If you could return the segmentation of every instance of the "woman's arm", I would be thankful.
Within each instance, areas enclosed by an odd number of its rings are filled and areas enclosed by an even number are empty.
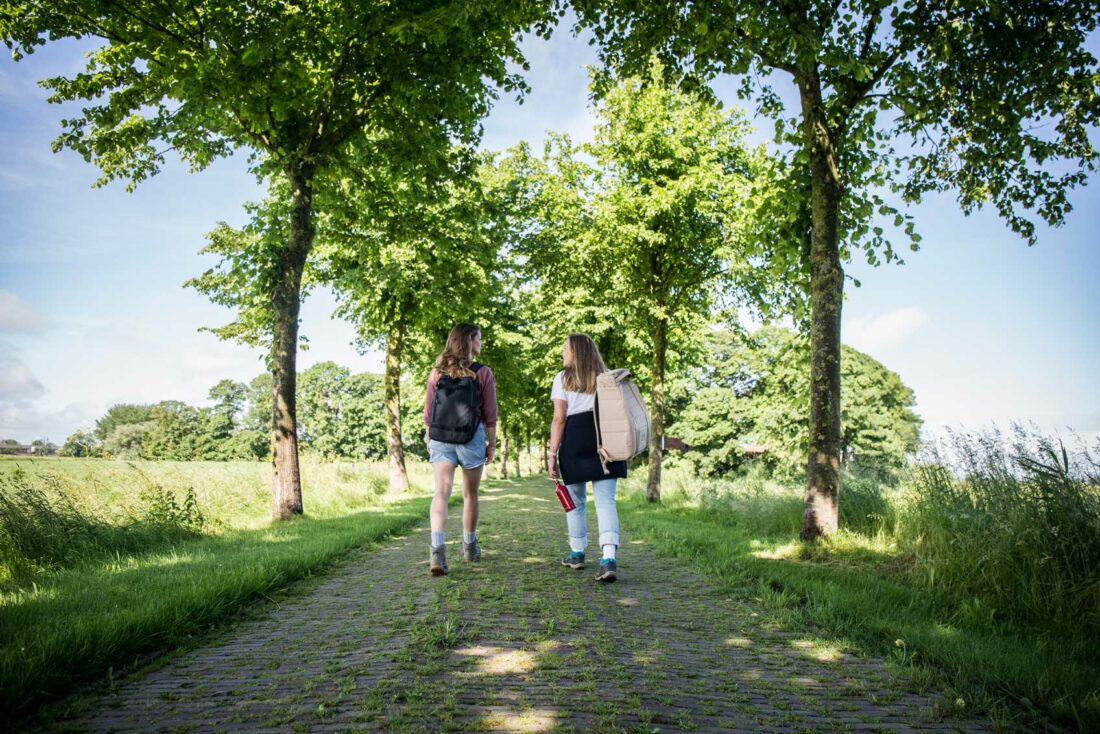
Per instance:
[[[485,373],[484,384],[480,392],[482,418],[486,431],[486,464],[492,464],[495,458],[496,430],[498,415],[498,409],[495,376],[488,367],[483,367],[478,374]]]
[[[427,385],[424,412],[424,438],[426,445],[429,440],[429,434],[430,412],[435,391],[436,379],[437,376],[434,367],[430,372]]]
[[[548,471],[550,478],[558,479],[557,453],[560,446],[566,421],[567,402],[563,400],[553,399],[554,413],[551,425],[549,446]]]

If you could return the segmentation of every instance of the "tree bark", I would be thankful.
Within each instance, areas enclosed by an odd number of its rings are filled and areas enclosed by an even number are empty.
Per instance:
[[[657,318],[653,323],[651,335],[653,344],[651,420],[649,455],[649,474],[646,495],[646,499],[651,502],[660,502],[661,469],[663,453],[665,383],[664,385],[667,344],[667,321]]]
[[[549,438],[541,440],[540,464],[539,468],[541,473],[548,473],[549,443]]]
[[[837,530],[840,484],[841,314],[844,276],[839,253],[838,216],[843,191],[837,164],[836,140],[827,123],[822,102],[820,80],[815,70],[799,76],[798,83],[801,97],[804,132],[809,158],[811,185],[811,279],[810,283],[811,331],[811,366],[809,448],[805,505],[800,536],[803,541],[812,541]]]
[[[274,406],[272,423],[273,519],[285,519],[303,513],[296,421],[296,360],[302,277],[306,261],[314,239],[312,167],[301,166],[287,169],[285,173],[291,185],[292,203],[288,244],[279,254],[275,284],[271,295],[275,320],[271,358]]]
[[[535,472],[535,465],[533,453],[533,447],[531,433],[529,427],[525,432],[525,451],[528,465],[529,473],[532,474]]]
[[[503,421],[498,421],[501,433],[501,453],[500,457],[501,471],[501,479],[508,479],[508,468],[507,461],[509,442],[508,434]]]
[[[400,425],[400,393],[401,361],[405,332],[404,320],[399,319],[388,329],[386,344],[386,362],[384,386],[384,406],[387,448],[391,490],[404,492],[410,488],[405,462]]]
[[[514,441],[514,445],[513,450],[515,466],[515,476],[517,479],[521,477],[520,456],[522,447],[520,446],[518,442]]]

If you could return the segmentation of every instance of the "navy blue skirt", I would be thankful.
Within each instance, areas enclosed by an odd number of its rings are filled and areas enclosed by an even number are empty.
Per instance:
[[[627,465],[625,461],[616,461],[608,462],[607,466],[609,473],[605,474],[597,452],[595,424],[592,410],[568,416],[558,454],[558,465],[562,482],[567,485],[612,478],[623,479],[627,477]]]

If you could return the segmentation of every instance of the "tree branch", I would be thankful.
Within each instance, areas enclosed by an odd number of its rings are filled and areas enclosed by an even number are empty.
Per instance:
[[[311,124],[308,136],[303,147],[303,155],[309,155],[315,141],[320,140],[322,135],[322,130],[328,119],[331,109],[331,104],[344,71],[347,65],[352,48],[357,36],[353,33],[343,45],[343,53],[340,61],[331,78],[331,86],[329,91],[319,103],[317,108],[311,116]]]
[[[108,0],[108,3],[145,27],[163,34],[176,41],[182,45],[187,46],[186,39],[174,33],[167,28],[154,22],[144,18],[117,0]]]

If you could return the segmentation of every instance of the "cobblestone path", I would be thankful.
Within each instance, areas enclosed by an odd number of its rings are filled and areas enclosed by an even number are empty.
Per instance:
[[[462,564],[460,514],[453,506],[447,532],[451,576],[433,579],[427,571],[427,524],[370,552],[355,553],[307,590],[276,603],[198,648],[173,657],[161,668],[119,681],[114,692],[74,708],[81,713],[53,725],[62,731],[193,732],[465,731],[702,732],[989,730],[988,720],[937,719],[933,711],[939,696],[910,694],[880,661],[854,658],[769,623],[768,613],[721,594],[683,561],[658,557],[648,543],[624,533],[617,584],[596,584],[594,563],[582,572],[561,567],[559,557],[566,549],[563,515],[546,481],[492,482],[481,495],[483,562]],[[596,540],[595,511],[590,511],[590,540]]]

